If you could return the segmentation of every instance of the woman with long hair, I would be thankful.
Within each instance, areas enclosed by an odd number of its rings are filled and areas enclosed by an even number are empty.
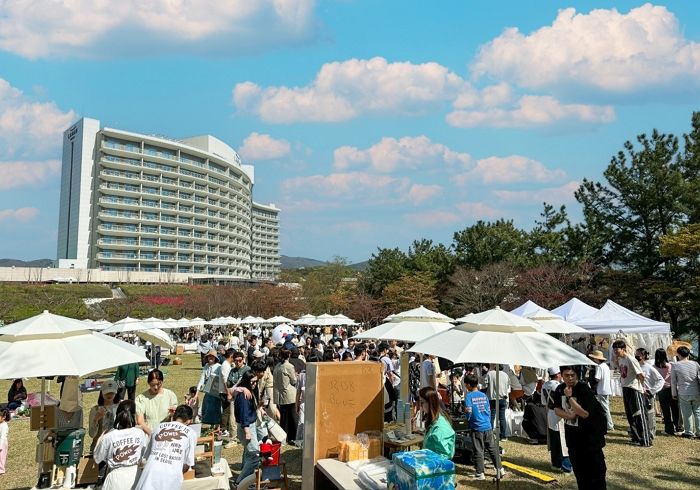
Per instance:
[[[14,410],[19,407],[23,403],[21,402],[27,398],[27,391],[23,384],[23,380],[20,378],[14,380],[8,392],[8,403],[6,408],[9,410]]]
[[[658,399],[662,410],[664,425],[664,433],[668,435],[675,435],[675,433],[682,431],[682,427],[679,409],[678,400],[672,397],[671,379],[672,365],[669,361],[665,349],[660,348],[655,351],[655,360],[654,365],[661,376],[664,380],[664,386],[658,394]]]
[[[454,458],[456,436],[449,417],[445,412],[443,408],[437,391],[431,387],[423,387],[418,392],[420,408],[426,432],[424,438],[423,449],[429,449],[438,454],[448,459]]]
[[[102,487],[103,490],[131,490],[134,486],[137,479],[138,465],[145,451],[148,442],[148,438],[142,429],[136,425],[136,407],[133,400],[124,400],[117,407],[113,430],[105,433],[98,440],[93,455],[95,462],[99,464],[103,462],[107,463],[108,473]]]

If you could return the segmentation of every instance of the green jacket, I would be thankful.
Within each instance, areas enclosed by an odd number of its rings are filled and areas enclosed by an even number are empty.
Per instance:
[[[139,366],[136,362],[131,364],[122,365],[117,368],[115,376],[115,381],[119,381],[121,380],[125,381],[125,387],[132,387],[136,385],[136,381],[139,376]]]
[[[455,451],[455,433],[450,423],[443,415],[439,415],[436,421],[434,421],[428,429],[424,438],[423,449],[428,449],[448,459],[453,459]]]

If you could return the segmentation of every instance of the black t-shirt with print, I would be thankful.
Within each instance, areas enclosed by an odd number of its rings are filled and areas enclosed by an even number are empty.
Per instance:
[[[571,398],[575,399],[581,407],[590,414],[587,418],[578,417],[572,421],[565,421],[565,434],[567,445],[570,449],[578,450],[597,449],[605,447],[606,419],[602,407],[591,389],[585,383],[579,382],[573,386]],[[554,407],[562,409],[570,408],[564,392],[567,384],[563,383],[554,391]]]

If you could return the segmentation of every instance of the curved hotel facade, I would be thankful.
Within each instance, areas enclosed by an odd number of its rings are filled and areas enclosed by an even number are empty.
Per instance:
[[[186,274],[192,277],[214,277],[262,280],[276,280],[280,270],[279,241],[279,209],[272,204],[264,205],[253,202],[254,172],[253,166],[243,164],[239,156],[231,147],[209,135],[178,140],[101,127],[98,120],[83,118],[64,132],[58,243],[59,268],[69,266],[107,271]]]

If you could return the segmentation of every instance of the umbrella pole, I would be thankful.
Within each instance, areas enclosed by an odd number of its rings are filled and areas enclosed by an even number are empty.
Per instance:
[[[497,397],[495,407],[496,412],[495,417],[495,430],[496,446],[496,450],[499,454],[499,459],[500,457],[500,392],[499,384],[500,372],[500,364],[496,364],[496,393]],[[500,488],[500,472],[498,468],[496,468],[496,486],[497,490]],[[502,466],[502,460],[501,462],[501,468]]]

